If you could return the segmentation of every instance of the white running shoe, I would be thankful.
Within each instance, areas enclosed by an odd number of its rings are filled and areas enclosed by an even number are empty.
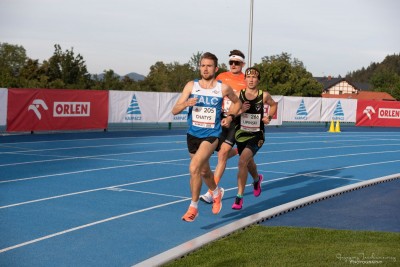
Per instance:
[[[207,193],[200,196],[200,200],[208,204],[212,204],[213,202],[213,197],[211,193],[209,192],[211,191],[207,191]]]

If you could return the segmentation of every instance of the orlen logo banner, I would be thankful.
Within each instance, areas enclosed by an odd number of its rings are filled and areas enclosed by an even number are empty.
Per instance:
[[[76,90],[44,89],[8,89],[7,131],[37,131],[60,130],[101,129],[106,129],[108,121],[108,91]]]
[[[375,101],[359,100],[357,103],[357,111],[356,126],[370,126],[393,127],[400,127],[400,101]]]

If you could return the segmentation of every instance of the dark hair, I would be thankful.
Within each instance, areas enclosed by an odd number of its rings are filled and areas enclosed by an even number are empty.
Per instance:
[[[245,76],[250,75],[248,74],[256,75],[259,81],[260,79],[260,72],[257,68],[251,67],[249,68],[247,68],[245,72]]]
[[[201,57],[200,60],[200,64],[202,60],[205,59],[210,59],[214,61],[215,67],[218,67],[218,58],[213,54],[209,52],[205,52]]]
[[[229,57],[234,55],[242,57],[244,59],[245,59],[245,55],[239,50],[235,50],[237,49],[230,51]]]

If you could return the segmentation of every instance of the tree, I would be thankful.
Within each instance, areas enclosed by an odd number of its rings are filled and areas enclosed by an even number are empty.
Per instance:
[[[0,87],[19,87],[19,79],[20,71],[23,67],[27,60],[26,51],[22,46],[7,44],[9,43],[0,43]]]
[[[48,61],[43,63],[47,65],[45,69],[45,73],[49,78],[49,87],[56,88],[74,88],[85,89],[90,88],[91,82],[90,75],[87,70],[85,62],[82,56],[79,53],[76,57],[72,48],[63,52],[60,45],[56,44],[55,46],[55,51],[52,57]]]
[[[360,70],[354,71],[346,75],[347,79],[352,82],[363,82],[370,83],[372,86],[374,91],[386,92],[390,94],[399,101],[400,99],[400,54],[387,55],[384,60],[380,63],[373,62],[366,68],[362,67]]]
[[[91,89],[106,90],[122,90],[123,88],[121,81],[120,83],[120,78],[114,71],[110,69],[111,70],[104,70],[103,73],[102,78],[99,78],[96,74],[94,77],[94,84]]]
[[[387,69],[383,69],[375,72],[374,73],[370,79],[370,83],[373,85],[374,91],[385,92],[389,93],[392,96],[398,100],[400,100],[400,75],[395,72],[395,71]]]
[[[261,70],[261,76],[260,89],[267,90],[273,95],[296,96],[311,96],[320,97],[322,90],[322,85],[313,78],[311,73],[306,70],[302,62],[297,59],[291,59],[291,55],[287,53],[282,53],[281,55],[267,56],[262,58],[262,62],[254,66]]]
[[[192,71],[199,72],[200,61],[201,55],[202,57],[203,52],[199,52],[199,51],[195,54],[193,54],[189,62],[190,67],[194,70]]]
[[[150,67],[150,72],[141,85],[145,91],[152,91],[175,92],[180,92],[188,81],[193,80],[198,75],[196,71],[194,71],[192,67],[189,63],[181,65],[177,62],[166,64],[162,62],[158,62]]]

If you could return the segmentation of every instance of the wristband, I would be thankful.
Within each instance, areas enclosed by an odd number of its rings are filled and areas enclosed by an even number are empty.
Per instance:
[[[273,117],[274,116],[268,115],[269,122],[270,121],[271,121]]]

